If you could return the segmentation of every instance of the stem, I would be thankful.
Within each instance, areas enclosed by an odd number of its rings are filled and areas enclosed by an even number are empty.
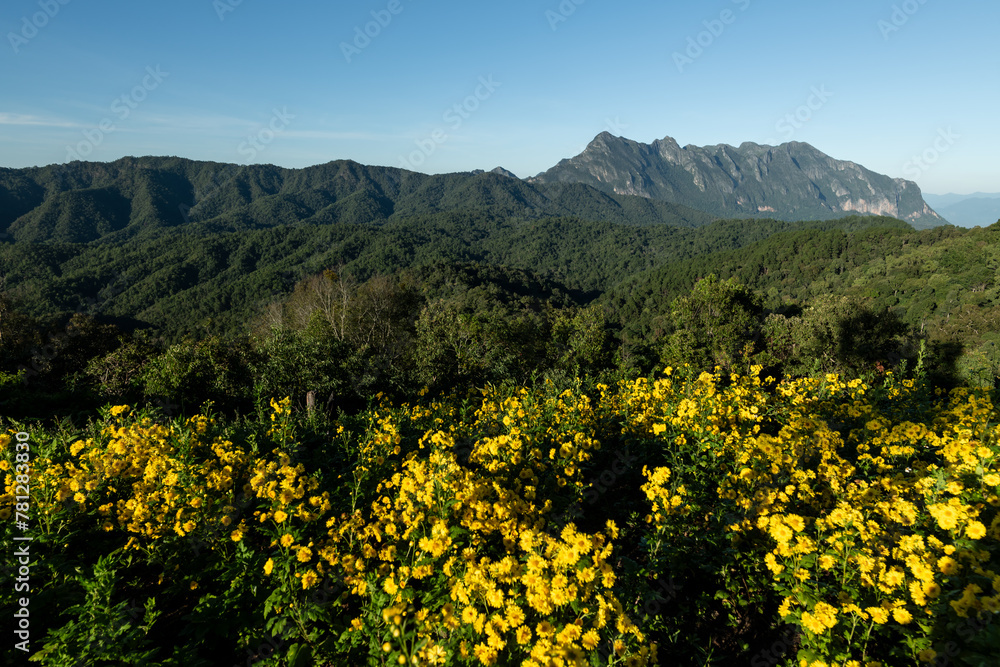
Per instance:
[[[858,616],[854,615],[852,626],[849,634],[847,640],[847,645],[850,646],[851,644],[851,640],[853,637],[854,632],[857,626],[858,620]]]
[[[862,653],[862,663],[865,660],[867,652],[867,645],[870,635],[871,631],[876,623],[873,618],[865,635]]]

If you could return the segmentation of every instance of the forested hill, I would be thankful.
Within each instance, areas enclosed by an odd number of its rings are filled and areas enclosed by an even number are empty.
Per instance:
[[[231,232],[143,234],[122,242],[62,243],[0,242],[0,258],[7,289],[35,317],[64,315],[99,304],[101,315],[117,317],[136,326],[151,326],[172,340],[197,331],[221,334],[236,332],[302,278],[333,267],[360,280],[434,262],[472,262],[528,270],[555,281],[582,301],[589,301],[631,275],[663,265],[722,250],[732,250],[788,230],[861,229],[874,226],[909,229],[902,221],[884,218],[846,218],[841,220],[801,223],[768,220],[720,221],[694,228],[659,225],[634,226],[569,217],[526,219],[502,217],[477,210],[392,218],[380,224],[285,225]]]
[[[996,278],[1000,265],[1000,221],[988,228],[963,229],[951,226],[919,231],[900,228],[874,228],[847,233],[840,229],[783,231],[738,249],[722,250],[663,265],[629,277],[603,295],[602,300],[614,321],[619,322],[626,335],[639,339],[652,339],[671,328],[672,306],[677,298],[687,295],[698,280],[712,274],[723,280],[732,279],[759,295],[768,311],[791,313],[827,308],[836,303],[862,304],[869,313],[890,313],[900,324],[926,338],[962,350],[966,359],[996,365],[1000,357],[1000,286]]]
[[[481,211],[496,216],[532,219],[553,216],[569,216],[625,224],[665,224],[673,226],[700,226],[716,217],[679,205],[639,197],[611,195],[582,184],[532,185],[498,172],[460,173],[430,176],[395,168],[366,166],[350,161],[337,161],[303,169],[285,169],[270,165],[235,165],[161,157],[123,158],[111,163],[76,162],[39,168],[0,169],[0,233],[18,241],[77,243],[97,241],[115,243],[138,236],[151,236],[168,229],[207,233],[271,228],[284,225],[374,224],[405,217],[460,211]]]

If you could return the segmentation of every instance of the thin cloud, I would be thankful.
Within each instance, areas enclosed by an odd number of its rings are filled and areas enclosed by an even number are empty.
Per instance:
[[[340,140],[390,141],[398,140],[402,135],[381,134],[362,132],[338,131],[310,130],[286,130],[282,135],[293,138]]]
[[[70,121],[50,119],[32,115],[0,112],[0,125],[30,126],[45,127],[75,128],[82,127],[82,125]]]

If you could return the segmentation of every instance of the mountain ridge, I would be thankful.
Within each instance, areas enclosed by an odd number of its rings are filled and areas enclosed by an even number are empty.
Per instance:
[[[718,217],[680,205],[604,192],[583,184],[531,184],[498,167],[492,171],[429,175],[388,167],[368,166],[344,159],[301,169],[288,169],[271,165],[241,165],[189,160],[180,157],[125,157],[110,163],[83,162],[18,169],[0,169],[0,233],[20,242],[114,242],[175,227],[204,233],[266,228],[278,225],[377,224],[402,217],[466,210],[488,210],[502,216],[531,219],[552,216],[570,216],[630,224],[704,225]]]
[[[616,136],[606,131],[597,135],[579,155],[561,160],[557,165],[527,180],[531,183],[580,182],[611,193],[633,195],[677,203],[723,217],[775,217],[781,219],[828,219],[851,214],[888,215],[905,220],[918,229],[947,224],[924,200],[916,183],[875,173],[859,164],[833,158],[804,142],[788,142],[775,147],[746,141],[739,145],[683,146],[668,136],[648,144]]]

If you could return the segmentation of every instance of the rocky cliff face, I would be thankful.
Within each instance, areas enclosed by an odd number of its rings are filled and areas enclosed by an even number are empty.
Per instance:
[[[635,195],[682,204],[724,217],[768,217],[789,220],[834,218],[853,213],[888,215],[905,220],[918,229],[948,224],[925,203],[919,188],[915,183],[878,174],[852,162],[836,160],[805,143],[793,142],[774,147],[747,142],[737,147],[727,145],[682,147],[671,137],[645,144],[614,136],[606,132],[597,136],[580,155],[562,161],[554,167],[530,180],[543,183],[562,182],[581,182],[611,193]]]

